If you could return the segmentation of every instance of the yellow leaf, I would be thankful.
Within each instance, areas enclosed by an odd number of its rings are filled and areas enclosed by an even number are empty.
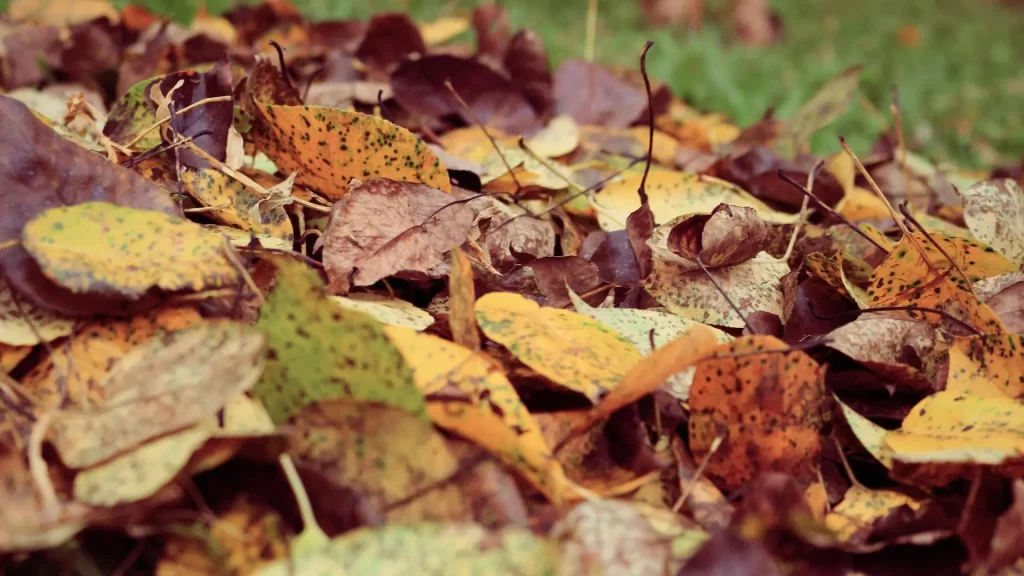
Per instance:
[[[721,203],[753,208],[763,220],[776,223],[790,223],[796,221],[796,215],[776,212],[761,201],[733,184],[715,178],[683,172],[664,171],[650,173],[645,187],[649,197],[649,204],[656,222],[664,222],[679,216],[692,213],[709,213]],[[592,204],[597,211],[599,223],[604,230],[611,231],[625,228],[626,218],[640,206],[637,192],[643,173],[631,173],[605,186],[603,190],[592,199]]]
[[[846,277],[843,265],[843,257],[841,253],[837,253],[832,257],[828,257],[818,251],[807,255],[805,261],[808,271],[831,286],[841,294],[851,299],[862,309],[869,307],[868,303],[869,297],[866,291],[850,282]]]
[[[509,172],[509,166],[515,171],[516,179],[521,186],[534,186],[550,190],[563,190],[567,188],[583,189],[576,179],[572,171],[567,167],[552,161],[541,162],[526,151],[518,147],[507,146],[497,142],[497,150],[493,150],[480,162],[486,172],[480,177],[486,191],[501,191],[511,193],[516,192],[516,186]]]
[[[965,394],[995,396],[1008,396],[1019,400],[1024,399],[1024,336],[1010,333],[995,333],[982,335],[955,337],[949,351],[949,366],[946,390]]]
[[[262,198],[258,193],[238,181],[215,169],[197,170],[183,169],[180,178],[185,190],[202,206],[219,208],[205,213],[211,220],[248,231],[252,231],[258,235],[275,237],[287,242],[289,247],[293,238],[293,227],[283,206],[264,203],[259,208],[259,220],[254,219],[251,211]]]
[[[568,154],[577,148],[580,142],[580,128],[571,116],[561,114],[552,118],[545,127],[525,139],[526,146],[534,153],[545,158],[554,158]]]
[[[487,136],[488,132],[496,141],[501,142],[509,146],[515,146],[515,140],[495,128],[488,128],[486,133],[478,126],[474,125],[451,130],[440,136],[440,140],[446,151],[457,157],[479,164],[494,153],[493,146]]]
[[[6,344],[0,343],[0,372],[8,373],[12,370],[26,357],[32,352],[34,346],[11,346]]]
[[[73,319],[63,317],[53,312],[36,307],[22,297],[16,297],[11,291],[8,284],[5,280],[0,286],[0,345],[19,346],[32,346],[40,343],[40,337],[43,341],[48,342],[71,334],[75,324]]]
[[[456,433],[480,445],[517,470],[555,503],[560,501],[564,488],[564,474],[551,452],[536,423],[503,373],[483,356],[456,344],[432,335],[420,334],[405,328],[386,326],[384,330],[388,338],[399,350],[412,369],[414,382],[428,398],[428,415],[436,425]],[[451,386],[471,402],[455,400],[448,403],[441,398],[430,401],[430,395]]]
[[[873,192],[860,187],[853,187],[847,191],[835,208],[836,212],[853,222],[864,220],[883,220],[890,217],[890,213],[886,204]]]
[[[890,490],[871,490],[855,483],[846,493],[843,500],[825,517],[825,525],[832,530],[841,542],[850,542],[859,531],[870,529],[876,521],[887,516],[894,510],[905,505],[916,511],[922,506],[921,502],[905,494]]]
[[[459,470],[459,463],[442,438],[430,424],[403,410],[380,404],[359,402],[348,399],[332,399],[307,406],[292,417],[286,430],[290,440],[290,453],[338,484],[350,488],[367,501],[370,509],[384,512],[389,522],[410,523],[428,520],[461,521],[473,517],[458,483],[444,483]],[[392,504],[409,499],[401,507]]]
[[[202,227],[210,231],[227,237],[232,246],[243,249],[249,246],[251,240],[254,236],[260,244],[260,247],[279,250],[292,250],[293,245],[293,241],[273,236],[248,232],[229,226],[213,224],[203,224]]]
[[[351,111],[315,106],[289,106],[259,103],[256,107],[267,130],[266,137],[255,136],[256,145],[285,173],[298,172],[297,183],[316,189],[331,200],[345,196],[351,179],[367,180],[379,178],[421,183],[450,193],[451,186],[445,166],[423,141],[407,130],[381,118]]]
[[[614,129],[596,126],[584,126],[580,128],[582,141],[587,145],[596,147],[605,152],[635,158],[644,158],[647,154],[650,141],[649,127],[641,126]],[[671,136],[659,130],[655,130],[652,154],[653,161],[666,166],[674,166],[676,162],[676,156],[680,144]]]
[[[477,301],[476,312],[478,324],[487,337],[505,346],[521,361],[557,384],[580,393],[595,402],[618,385],[624,375],[641,357],[638,351],[625,339],[602,324],[584,316],[570,311],[540,306],[533,301],[514,293],[491,292]]]
[[[466,18],[456,17],[441,17],[432,21],[418,24],[418,28],[426,46],[431,47],[437,46],[445,43],[469,29],[470,23]]]
[[[449,277],[449,321],[453,341],[476,351],[480,350],[481,344],[475,317],[475,293],[473,281],[473,273],[470,261],[464,252],[457,246],[453,246],[451,251],[452,257],[452,265]]]
[[[838,404],[845,419],[851,430],[866,450],[887,468],[892,469],[892,459],[890,454],[886,452],[884,446],[887,430],[861,415],[833,395],[835,400]]]
[[[985,396],[949,391],[941,391],[920,401],[904,420],[900,428],[886,433],[884,449],[895,462],[924,468],[916,477],[923,482],[940,484],[957,477],[969,476],[976,466],[988,466],[1007,471],[1018,470],[1024,459],[1024,405],[1006,396]]]
[[[433,324],[434,318],[427,312],[404,300],[382,296],[371,293],[354,293],[346,297],[338,296],[327,297],[330,301],[342,307],[362,312],[372,317],[382,324],[408,327],[417,330],[422,330]]]
[[[137,299],[153,288],[169,291],[186,290],[198,291],[237,283],[238,273],[225,255],[222,238],[187,220],[158,212],[125,207],[102,202],[89,202],[46,210],[27,223],[22,232],[22,245],[33,257],[48,278],[75,293],[114,294]]]
[[[659,302],[673,313],[702,323],[730,327],[744,327],[743,320],[702,270],[689,270],[685,265],[655,257],[652,272],[644,282],[644,286]],[[732,266],[710,270],[715,280],[738,307],[744,317],[756,311],[765,311],[783,317],[782,304],[781,278],[790,272],[788,264],[777,260],[762,252],[749,261]]]

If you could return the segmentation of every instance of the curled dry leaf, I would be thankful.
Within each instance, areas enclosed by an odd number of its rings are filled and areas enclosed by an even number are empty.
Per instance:
[[[411,372],[399,353],[385,337],[381,324],[365,313],[332,304],[326,297],[319,277],[315,272],[290,259],[280,259],[278,263],[279,271],[276,285],[261,312],[257,326],[267,337],[266,370],[252,391],[264,404],[273,422],[280,423],[305,406],[325,399],[348,398],[391,405],[419,416],[424,416],[424,400],[412,381]]]
[[[668,249],[685,260],[696,261],[699,256],[708,269],[733,265],[748,261],[766,248],[768,241],[768,227],[753,208],[720,204],[708,215],[697,215],[683,218],[675,223],[670,230],[666,239]]]
[[[962,191],[964,207],[964,220],[976,238],[992,246],[1017,266],[1024,266],[1024,231],[1019,224],[1024,218],[1024,192],[1018,183],[1010,179],[982,181]]]
[[[332,292],[345,293],[352,286],[367,286],[389,276],[404,273],[413,277],[440,277],[448,273],[445,257],[453,245],[461,245],[466,239],[474,219],[474,206],[470,203],[457,201],[450,195],[425,185],[376,178],[364,183],[334,205],[329,223],[325,231],[324,260]]]
[[[479,326],[487,337],[505,346],[521,361],[559,385],[582,394],[594,403],[619,384],[625,374],[641,357],[634,347],[624,338],[602,324],[587,317],[570,311],[540,306],[533,301],[512,293],[494,292],[481,297],[477,302],[476,312]]]
[[[403,410],[383,405],[357,402],[350,399],[322,400],[306,407],[292,417],[287,428],[292,455],[305,464],[312,466],[339,485],[348,487],[367,500],[372,509],[386,510],[387,521],[402,523],[469,520],[471,515],[459,484],[443,482],[458,472],[460,463],[447,447],[443,438],[430,424]]]
[[[220,410],[231,397],[250,388],[262,374],[264,338],[260,333],[244,325],[217,320],[174,333],[168,338],[153,340],[131,352],[118,363],[101,385],[108,393],[108,400],[102,407],[89,410],[65,410],[54,415],[52,441],[66,466],[77,468],[91,466],[157,436],[194,424]]]
[[[717,348],[722,357],[703,360],[698,364],[690,394],[691,419],[689,423],[690,447],[697,462],[707,458],[706,473],[728,492],[738,489],[768,470],[784,470],[799,481],[808,483],[816,477],[822,442],[822,430],[827,415],[824,384],[825,369],[803,352],[789,350],[784,343],[771,336],[745,336]],[[721,446],[712,453],[712,445],[721,437]]]

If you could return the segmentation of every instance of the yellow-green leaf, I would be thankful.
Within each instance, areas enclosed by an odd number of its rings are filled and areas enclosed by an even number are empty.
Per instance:
[[[846,493],[842,501],[825,516],[825,523],[841,542],[849,542],[861,531],[867,531],[878,520],[887,516],[894,510],[902,506],[907,506],[914,510],[921,508],[921,502],[905,494],[891,490],[871,490],[855,483]]]
[[[487,337],[503,345],[521,361],[557,384],[580,393],[595,402],[618,385],[627,371],[641,359],[641,355],[629,341],[597,321],[570,311],[540,306],[533,301],[517,294],[500,292],[493,292],[478,299],[476,307],[477,322]]]
[[[293,227],[283,206],[265,202],[258,208],[260,219],[253,219],[252,210],[263,198],[256,192],[235,179],[218,170],[210,169],[201,170],[183,169],[180,177],[185,190],[202,206],[215,208],[204,213],[212,220],[247,231],[252,231],[258,235],[278,238],[290,244],[293,238]]]
[[[22,245],[31,254],[47,277],[75,293],[105,293],[137,298],[154,288],[170,291],[189,290],[198,291],[236,283],[239,275],[226,255],[222,238],[187,220],[163,213],[120,206],[103,202],[89,202],[70,206],[49,209],[25,224],[22,236]]]
[[[417,330],[422,330],[433,324],[434,318],[427,312],[404,300],[382,296],[371,293],[356,293],[345,296],[330,296],[329,298],[332,303],[345,308],[362,312],[372,317],[382,324],[408,327]]]
[[[75,324],[74,320],[35,306],[23,298],[18,298],[12,294],[7,282],[1,282],[0,287],[0,343],[12,346],[30,346],[38,344],[42,341],[48,342],[71,334]]]

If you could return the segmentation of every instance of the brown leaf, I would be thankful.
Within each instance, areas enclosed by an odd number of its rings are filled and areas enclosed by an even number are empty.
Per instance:
[[[522,29],[511,39],[504,57],[504,67],[508,71],[513,83],[517,85],[540,117],[545,118],[551,114],[554,106],[553,78],[546,49],[542,40],[532,29]]]
[[[38,63],[43,61],[52,68],[59,68],[62,60],[62,45],[58,28],[54,26],[19,27],[0,38],[0,52],[4,53],[3,87],[7,90],[36,85],[44,80],[44,74]]]
[[[578,59],[566,59],[556,71],[554,93],[556,114],[569,114],[581,125],[593,125],[614,128],[624,128],[633,123],[647,108],[647,97],[642,89],[621,79],[605,68],[597,64]]]
[[[792,212],[796,212],[802,204],[804,198],[803,194],[778,176],[778,171],[782,170],[790,177],[800,183],[806,182],[811,165],[798,164],[779,157],[772,150],[762,147],[755,147],[742,155],[723,158],[710,169],[708,173],[737,185],[757,197],[774,202]],[[837,180],[828,171],[820,171],[815,178],[814,187],[814,195],[830,206],[835,206],[843,196],[843,189]]]
[[[515,83],[477,60],[440,54],[403,62],[390,78],[396,101],[412,114],[433,117],[457,115],[468,125],[475,124],[474,115],[485,125],[510,133],[527,134],[541,126],[541,119],[528,99]],[[474,113],[467,112],[445,86],[445,80],[450,80],[454,89]]]
[[[1016,479],[1013,484],[1013,505],[998,518],[992,538],[990,554],[985,563],[986,570],[990,573],[994,573],[1009,565],[1024,555],[1024,480]]]
[[[974,285],[974,290],[985,304],[989,306],[1006,326],[1009,331],[1020,334],[1024,332],[1024,274],[1016,272],[1006,274],[981,280]]]
[[[724,530],[717,533],[696,552],[677,574],[677,576],[735,576],[756,574],[762,576],[781,576],[782,573],[764,547],[757,542],[742,538],[731,531]]]
[[[792,298],[792,308],[784,325],[783,340],[791,345],[805,340],[810,337],[824,335],[854,319],[855,315],[842,316],[843,313],[856,310],[856,306],[841,294],[833,289],[825,282],[815,277],[808,277],[795,288]]]
[[[720,204],[708,215],[696,215],[681,221],[672,228],[668,236],[667,245],[672,252],[688,260],[695,261],[699,255],[702,262],[709,268],[735,265],[749,260],[768,247],[768,227],[753,208]]]
[[[648,244],[655,227],[654,217],[648,202],[643,202],[642,206],[630,214],[627,218],[626,223],[627,236],[635,259],[640,280],[647,278],[652,269],[652,249]]]
[[[0,243],[18,239],[25,223],[47,209],[90,201],[100,200],[124,206],[158,211],[168,214],[179,214],[177,207],[162,189],[131,171],[114,164],[59,136],[35,118],[24,104],[5,96],[0,96],[0,123],[5,127],[0,133],[0,156],[5,159],[0,175],[4,185],[0,193]],[[116,314],[126,312],[126,303],[122,299],[76,295],[48,280],[24,248],[18,245],[0,251],[0,270],[15,291],[37,306],[76,316],[98,313]],[[140,301],[139,306],[153,303]]]
[[[404,272],[414,278],[441,277],[448,272],[444,257],[453,245],[461,245],[466,239],[474,218],[474,210],[468,203],[458,202],[450,195],[425,185],[384,179],[375,179],[360,185],[335,204],[325,233],[324,260],[333,293],[346,293],[351,286],[368,286],[386,277]]]
[[[449,321],[454,342],[475,351],[479,351],[481,347],[480,336],[476,325],[475,310],[475,293],[473,281],[473,270],[469,259],[459,247],[455,246],[452,250],[452,264],[449,279],[450,308]]]
[[[481,5],[474,9],[472,16],[472,23],[476,32],[478,53],[498,59],[503,56],[510,40],[508,16],[504,7],[500,5]]]
[[[598,267],[592,263],[576,256],[560,256],[556,257],[541,258],[533,261],[528,265],[533,269],[538,288],[546,295],[546,306],[561,308],[567,307],[571,302],[568,292],[568,288],[578,294],[588,293],[598,287],[601,283]],[[599,304],[607,294],[603,291],[586,299],[593,305]]]
[[[396,12],[376,14],[371,20],[362,42],[355,53],[356,57],[371,68],[383,72],[389,72],[391,68],[414,54],[426,54],[426,46],[417,26],[408,15]]]
[[[233,120],[233,103],[229,100],[204,104],[186,112],[174,114],[169,126],[179,135],[186,138],[192,138],[195,145],[221,162],[225,162],[229,128]],[[171,98],[176,111],[208,98],[232,96],[232,78],[230,66],[226,57],[207,72],[199,73],[190,70],[166,75],[159,84],[160,93],[166,95],[179,81],[183,81],[183,85],[174,91]],[[186,147],[181,147],[178,151],[182,165],[198,170],[210,168],[211,164]]]
[[[588,242],[592,236],[603,234],[597,247],[589,256],[583,256],[598,266],[603,281],[614,283],[623,283],[636,282],[641,278],[637,265],[637,261],[628,237],[628,231],[624,230],[608,232],[596,232],[587,237]]]

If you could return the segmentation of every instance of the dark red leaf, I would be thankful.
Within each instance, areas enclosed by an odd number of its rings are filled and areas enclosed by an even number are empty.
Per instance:
[[[473,10],[472,23],[477,35],[478,54],[485,55],[499,60],[505,53],[510,37],[507,13],[503,7],[499,5],[493,6],[480,6]]]
[[[566,285],[579,295],[589,292],[601,285],[598,267],[594,264],[576,256],[560,256],[554,257],[540,258],[532,261],[529,265],[533,270],[538,288],[545,294],[547,300],[545,305],[559,308],[568,306],[571,302]],[[606,295],[605,291],[583,299],[593,306],[598,305]]]
[[[355,54],[368,67],[383,72],[388,72],[395,66],[412,54],[426,54],[426,46],[417,26],[405,13],[379,13],[372,18],[364,37]]]
[[[504,67],[509,73],[514,84],[518,86],[539,116],[546,117],[552,112],[554,105],[554,94],[553,79],[546,49],[540,37],[531,29],[523,29],[512,38],[504,57]]]
[[[614,128],[626,127],[634,123],[648,107],[646,94],[642,89],[629,83],[598,64],[578,59],[567,59],[558,69],[555,76],[555,113],[571,115],[580,125],[593,125]]]
[[[233,120],[233,104],[231,100],[221,102],[208,103],[183,113],[176,113],[170,123],[175,132],[185,137],[194,137],[195,145],[221,162],[225,161],[228,132]],[[166,95],[179,80],[184,83],[171,95],[175,110],[182,110],[188,106],[207,98],[232,96],[232,80],[230,67],[226,58],[214,66],[210,71],[203,73],[187,71],[173,73],[164,77],[160,84],[160,91]],[[210,167],[209,163],[183,146],[180,150],[180,158],[183,165],[195,169],[205,169]],[[207,134],[195,137],[202,132]]]

